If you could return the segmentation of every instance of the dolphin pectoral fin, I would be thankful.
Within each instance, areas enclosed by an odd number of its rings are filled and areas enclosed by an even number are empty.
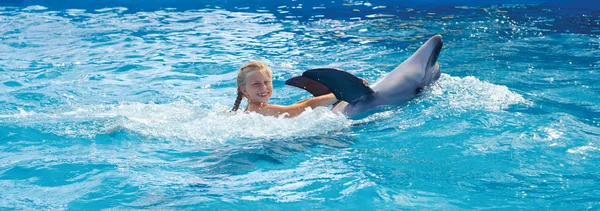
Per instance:
[[[319,82],[309,78],[302,76],[297,76],[287,80],[285,83],[287,85],[294,86],[305,90],[311,93],[315,97],[327,94],[332,92],[326,87],[326,86]]]
[[[327,87],[336,97],[337,99],[352,103],[357,101],[363,97],[375,92],[368,86],[363,83],[363,80],[347,72],[338,69],[332,68],[318,68],[316,69],[312,69],[304,72],[302,76],[311,79],[320,83]]]

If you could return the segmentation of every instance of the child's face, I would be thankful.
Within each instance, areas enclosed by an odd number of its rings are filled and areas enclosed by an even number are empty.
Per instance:
[[[246,82],[245,86],[240,87],[241,90],[245,95],[250,103],[267,103],[270,98],[272,94],[273,87],[272,86],[272,80],[269,76],[264,74],[259,71],[252,71],[249,76]]]

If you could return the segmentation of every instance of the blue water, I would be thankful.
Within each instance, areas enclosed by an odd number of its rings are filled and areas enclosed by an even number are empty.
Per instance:
[[[392,1],[292,1],[274,2],[252,1],[208,1],[204,2],[158,1],[151,3],[140,1],[0,1],[0,210],[186,209],[313,210],[367,209],[384,210],[541,209],[600,210],[600,56],[600,10],[597,2],[530,1],[525,3],[454,1],[444,3]],[[285,80],[311,68],[328,66],[347,70],[373,83],[407,58],[433,34],[441,34],[445,43],[439,58],[442,74],[440,80],[407,104],[388,108],[362,119],[351,120],[320,107],[291,120],[243,113],[227,113],[234,102],[236,69],[251,58],[265,61],[274,71],[275,92],[271,103],[290,104],[310,96],[306,91],[284,85]]]

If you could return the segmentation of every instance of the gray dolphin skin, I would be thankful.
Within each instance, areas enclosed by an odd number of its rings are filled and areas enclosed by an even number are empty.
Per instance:
[[[437,60],[443,44],[441,35],[435,35],[424,44],[410,57],[391,72],[374,83],[369,87],[374,91],[370,96],[366,96],[356,102],[350,103],[343,101],[332,108],[332,111],[342,113],[349,117],[352,117],[360,114],[367,110],[386,105],[398,105],[407,102],[416,96],[424,87],[429,85],[436,81],[440,76],[440,67]]]
[[[392,105],[400,105],[412,99],[426,86],[430,85],[440,77],[440,67],[437,60],[443,44],[441,35],[435,35],[425,43],[412,55],[391,72],[374,83],[369,87],[363,84],[362,80],[351,74],[341,70],[330,68],[319,68],[306,71],[300,76],[289,79],[286,84],[298,87],[306,90],[317,96],[332,92],[340,101],[332,107],[332,111],[342,113],[351,118],[364,114],[368,111],[381,106]]]

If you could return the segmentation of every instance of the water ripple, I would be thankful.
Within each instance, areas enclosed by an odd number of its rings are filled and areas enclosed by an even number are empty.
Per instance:
[[[170,2],[158,8],[155,4],[107,1],[105,5],[55,1],[39,6],[0,7],[0,193],[0,207],[11,209],[163,209],[272,207],[279,209],[304,207],[319,209],[537,209],[542,208],[593,209],[598,197],[596,178],[600,130],[598,89],[599,11],[542,4],[463,5],[437,2],[435,7],[416,2],[405,4],[373,1],[313,2],[308,1],[260,6],[252,1],[204,2]],[[309,96],[305,91],[283,85],[285,80],[313,67],[338,67],[373,82],[397,66],[433,34],[443,34],[445,44],[439,59],[443,74],[440,80],[404,106],[390,107],[360,120],[349,120],[320,107],[293,119],[265,117],[254,114],[227,112],[234,101],[236,68],[251,59],[261,59],[274,69],[274,103],[290,104]]]

